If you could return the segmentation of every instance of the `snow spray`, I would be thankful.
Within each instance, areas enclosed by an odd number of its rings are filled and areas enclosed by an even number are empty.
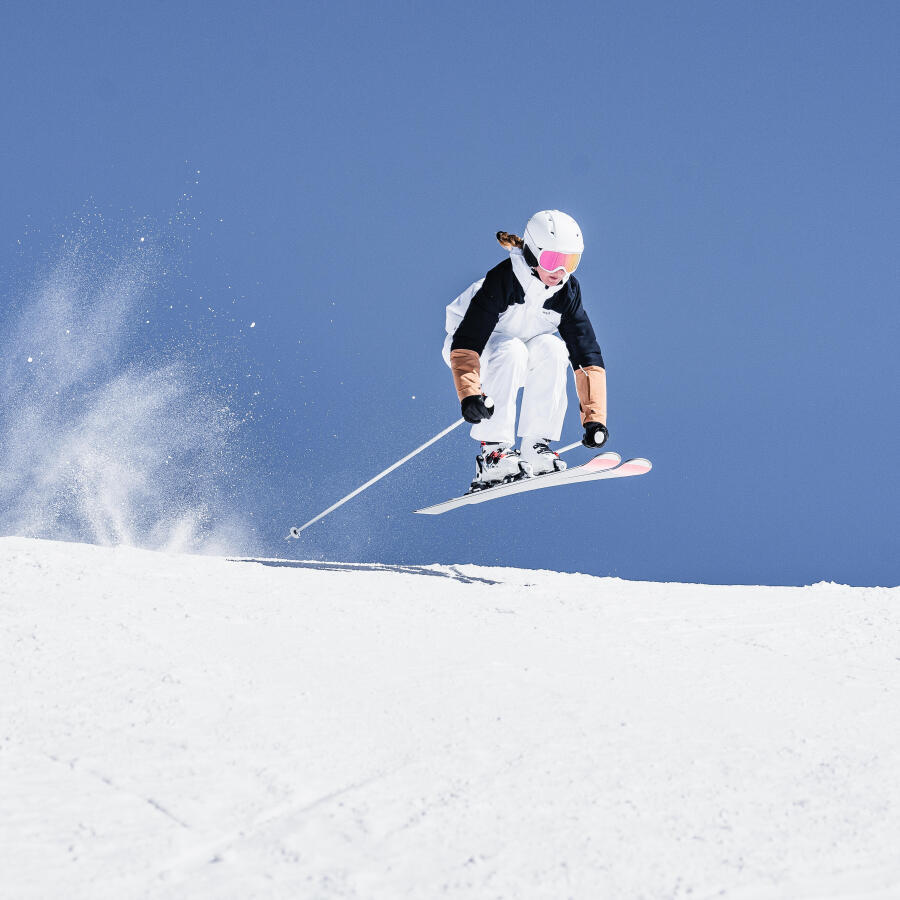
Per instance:
[[[26,288],[4,298],[3,330],[0,334],[0,533],[184,551],[232,552],[241,544],[241,531],[229,509],[227,488],[235,420],[225,401],[204,380],[172,331],[175,303],[158,295],[166,275],[166,251],[128,228],[113,234],[95,220],[62,237],[60,246]]]

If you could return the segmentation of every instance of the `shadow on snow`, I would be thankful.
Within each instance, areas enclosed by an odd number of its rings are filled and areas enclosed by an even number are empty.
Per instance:
[[[251,563],[267,566],[309,569],[323,571],[388,572],[450,578],[465,583],[474,583],[496,585],[502,582],[479,577],[466,575],[456,566],[437,568],[425,566],[352,563],[305,561],[246,558],[229,558],[230,562]]]

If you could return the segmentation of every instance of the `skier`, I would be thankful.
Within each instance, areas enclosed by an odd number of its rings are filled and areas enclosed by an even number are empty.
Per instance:
[[[606,376],[603,358],[590,321],[582,303],[580,287],[573,275],[585,246],[579,226],[572,217],[555,209],[537,212],[527,223],[524,238],[498,231],[497,239],[510,255],[448,305],[443,357],[451,369],[464,418],[473,425],[470,436],[482,443],[471,490],[480,490],[493,484],[566,468],[549,444],[559,440],[567,404],[566,385],[569,363],[573,366],[584,434],[582,443],[591,448],[603,447],[608,438],[606,423]],[[522,450],[515,449],[516,398],[520,387],[523,391],[518,429]]]

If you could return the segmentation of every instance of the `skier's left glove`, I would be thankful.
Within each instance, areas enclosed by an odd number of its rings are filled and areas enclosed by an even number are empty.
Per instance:
[[[462,399],[461,404],[461,410],[463,418],[469,423],[476,424],[484,420],[492,417],[494,410],[494,404],[492,400],[484,394],[478,395],[471,395]]]
[[[582,444],[589,448],[595,449],[603,446],[608,439],[608,430],[604,424],[595,422],[586,422],[584,425],[585,432],[582,440]]]

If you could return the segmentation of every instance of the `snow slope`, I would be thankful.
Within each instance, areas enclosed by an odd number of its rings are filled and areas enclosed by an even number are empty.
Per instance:
[[[900,590],[817,585],[805,588],[727,587],[638,583],[551,572],[438,566],[417,568],[237,561],[8,538],[0,540],[0,893],[9,898],[426,898],[900,898]]]

